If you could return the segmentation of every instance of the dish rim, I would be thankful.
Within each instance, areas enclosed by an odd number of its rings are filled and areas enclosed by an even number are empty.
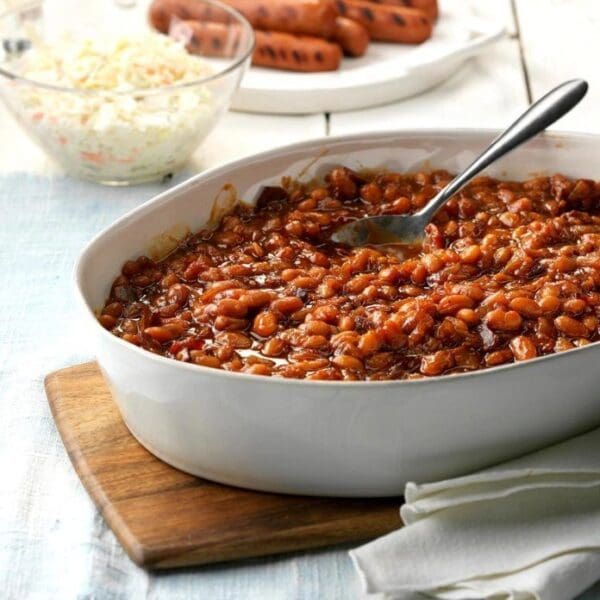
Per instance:
[[[456,135],[460,136],[489,134],[491,139],[503,130],[490,128],[423,128],[394,130],[390,132],[375,132],[333,136],[322,136],[279,147],[238,159],[196,174],[184,181],[154,196],[117,219],[94,236],[81,251],[74,267],[72,276],[79,301],[83,306],[87,318],[91,319],[102,335],[139,356],[158,361],[158,365],[171,366],[176,369],[203,374],[249,381],[297,386],[358,387],[363,388],[375,386],[379,388],[432,384],[444,381],[460,382],[464,380],[512,369],[518,369],[545,361],[557,360],[577,353],[592,352],[598,349],[600,341],[576,348],[535,358],[462,373],[448,374],[409,380],[344,381],[334,380],[314,380],[287,378],[236,372],[183,362],[144,349],[128,342],[110,332],[100,324],[93,309],[86,300],[83,289],[84,264],[93,254],[95,248],[107,234],[116,229],[127,226],[141,214],[169,202],[173,196],[189,187],[193,187],[198,180],[221,175],[240,166],[247,166],[257,162],[264,162],[270,157],[286,151],[300,150],[320,144],[358,142],[370,137],[382,141],[404,136],[420,137]],[[600,143],[600,134],[565,131],[546,131],[536,137],[596,140]]]
[[[161,87],[141,88],[135,88],[131,90],[92,90],[78,89],[40,81],[22,76],[5,68],[0,64],[0,80],[4,78],[11,82],[16,82],[38,88],[92,98],[121,97],[126,97],[131,95],[147,97],[183,90],[214,81],[239,69],[252,54],[255,48],[256,40],[254,31],[247,19],[238,11],[218,0],[199,0],[205,3],[219,8],[225,11],[235,18],[248,35],[248,47],[244,53],[230,65],[212,74],[202,78]],[[44,4],[44,0],[31,0],[19,6],[0,12],[0,22],[12,15],[16,15],[40,7]]]

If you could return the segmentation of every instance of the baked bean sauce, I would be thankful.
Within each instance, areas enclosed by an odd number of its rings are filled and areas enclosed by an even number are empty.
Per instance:
[[[362,175],[341,167],[330,171],[323,186],[295,189],[267,188],[254,208],[239,206],[212,231],[204,230],[187,237],[176,251],[158,263],[144,256],[125,263],[99,319],[102,325],[124,340],[158,354],[193,364],[260,375],[315,380],[399,380],[460,373],[532,358],[586,345],[599,339],[600,295],[600,183],[587,180],[570,180],[560,175],[516,182],[477,178],[441,210],[429,228],[421,251],[407,259],[390,247],[350,248],[328,240],[336,226],[366,215],[411,213],[423,207],[452,177],[445,171],[404,175],[384,172]]]

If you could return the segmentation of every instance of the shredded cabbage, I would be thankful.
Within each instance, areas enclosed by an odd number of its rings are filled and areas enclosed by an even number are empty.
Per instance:
[[[29,79],[81,90],[132,91],[138,89],[149,89],[197,80],[211,74],[211,69],[203,60],[189,54],[181,44],[169,37],[155,33],[149,33],[136,37],[111,39],[66,39],[53,46],[38,47],[25,54],[22,74]]]
[[[53,46],[33,48],[19,59],[19,73],[30,80],[62,86],[72,91],[52,90],[26,84],[16,86],[8,92],[7,100],[17,116],[39,140],[42,146],[62,164],[68,172],[80,177],[101,181],[128,182],[152,179],[181,168],[201,140],[208,134],[219,114],[215,99],[209,84],[200,84],[165,90],[155,94],[143,94],[144,90],[159,89],[181,83],[193,82],[212,74],[212,68],[201,58],[190,55],[182,45],[168,37],[153,32],[137,37],[116,39],[62,40]],[[73,90],[89,90],[91,94],[75,94]]]

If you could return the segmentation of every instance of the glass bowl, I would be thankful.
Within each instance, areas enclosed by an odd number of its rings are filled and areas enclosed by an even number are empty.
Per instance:
[[[0,15],[0,97],[32,139],[70,175],[103,184],[124,185],[165,178],[183,167],[191,155],[224,114],[249,64],[254,45],[254,34],[250,25],[238,12],[215,0],[190,0],[213,17],[217,14],[229,40],[227,56],[215,57],[209,48],[209,56],[198,47],[189,56],[203,63],[206,69],[194,63],[193,78],[165,85],[144,82],[143,86],[122,85],[108,89],[99,86],[91,89],[53,81],[53,75],[36,76],[39,71],[30,68],[33,61],[39,60],[40,50],[64,47],[64,40],[78,44],[90,42],[99,46],[151,34],[145,2],[131,7],[126,3],[108,0],[70,2],[72,10],[57,10],[57,0],[35,0]],[[142,57],[146,46],[141,44]],[[153,61],[148,54],[146,63]]]

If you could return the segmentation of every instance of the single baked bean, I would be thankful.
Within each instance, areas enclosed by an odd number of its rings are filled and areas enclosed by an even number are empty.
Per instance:
[[[300,340],[300,344],[302,347],[314,349],[317,348],[323,348],[328,345],[328,341],[326,337],[322,335],[309,335]]]
[[[381,336],[375,331],[371,330],[360,336],[358,343],[358,348],[364,357],[374,353],[380,348],[382,343]]]
[[[462,309],[467,308],[472,308],[474,304],[473,300],[465,295],[455,294],[453,295],[449,295],[442,298],[439,304],[439,311],[441,315],[453,314]]]
[[[473,310],[469,308],[464,308],[456,311],[456,316],[466,323],[467,325],[472,326],[477,325],[480,321],[478,314]]]
[[[360,190],[360,196],[366,201],[372,204],[377,204],[381,202],[383,197],[382,190],[377,185],[373,183],[369,183],[362,186]]]
[[[141,265],[140,265],[135,261],[131,260],[126,262],[125,262],[121,270],[122,274],[127,277],[131,277],[139,273],[142,269]]]
[[[113,302],[108,304],[103,308],[102,313],[104,315],[109,315],[116,318],[120,317],[123,312],[123,305],[119,302]]]
[[[232,345],[224,344],[225,345],[216,346],[211,348],[214,355],[219,361],[222,364],[231,360],[235,355],[235,349]]]
[[[280,356],[285,350],[287,345],[284,341],[278,338],[272,338],[266,341],[262,349],[262,353],[267,356],[274,357]]]
[[[186,285],[179,283],[175,283],[169,287],[167,293],[167,300],[171,303],[176,305],[180,307],[184,305],[188,299],[190,293],[189,289]]]
[[[231,317],[220,315],[215,318],[214,325],[216,329],[221,330],[226,330],[230,331],[237,330],[242,330],[246,328],[249,322],[245,319]]]
[[[345,289],[346,291],[352,294],[357,294],[363,291],[370,283],[374,278],[374,276],[370,274],[362,274],[354,276],[350,281],[346,282]]]
[[[258,335],[265,338],[273,334],[278,328],[278,322],[276,314],[270,311],[267,311],[260,313],[255,317],[252,328],[252,331]]]
[[[318,293],[320,297],[325,298],[332,298],[336,295],[340,288],[339,282],[333,280],[329,280],[322,283],[318,286]]]
[[[501,309],[495,309],[486,314],[485,320],[490,329],[504,331],[516,331],[521,327],[522,319],[518,312],[513,310],[509,311],[505,311]]]
[[[510,348],[514,356],[517,361],[527,360],[537,356],[537,350],[535,345],[531,339],[526,336],[517,336],[510,341]]]
[[[293,285],[298,288],[311,290],[314,289],[318,286],[319,282],[317,278],[306,276],[300,276],[295,278],[292,282]]]
[[[572,299],[564,302],[563,307],[564,311],[571,315],[577,316],[582,313],[586,310],[587,305],[585,301],[581,299]]]
[[[310,196],[316,200],[318,201],[322,201],[328,198],[328,193],[329,195],[328,189],[324,187],[318,187],[316,188],[310,192]]]
[[[226,280],[222,281],[218,281],[214,283],[202,294],[201,298],[202,302],[207,303],[212,301],[216,296],[224,291],[229,289],[238,288],[239,284],[233,280]]]
[[[148,327],[144,329],[144,334],[161,343],[170,341],[182,334],[184,330],[182,326],[177,324],[167,324],[160,326]]]
[[[223,332],[216,335],[215,338],[218,341],[229,345],[233,348],[240,349],[246,349],[252,347],[252,340],[242,333],[240,332],[228,331],[230,332]]]
[[[332,362],[341,369],[361,371],[364,370],[364,366],[361,360],[355,357],[348,355],[343,354],[335,357]]]
[[[409,213],[412,207],[412,204],[409,198],[405,197],[400,197],[395,200],[392,204],[391,211],[394,214],[404,214]]]
[[[246,265],[242,264],[236,264],[234,265],[228,265],[222,269],[223,274],[227,277],[233,277],[237,278],[240,277],[244,277],[252,274],[252,268]],[[242,258],[240,256],[240,261]]]
[[[326,369],[321,369],[307,376],[306,379],[311,380],[341,380],[342,378],[341,374],[336,369],[332,368],[324,368]]]
[[[308,335],[317,335],[326,336],[331,333],[331,326],[323,321],[315,320],[305,322],[304,329]]]
[[[248,310],[254,310],[259,309],[269,304],[275,295],[263,290],[252,290],[244,293],[240,296],[239,301]]]
[[[421,373],[428,376],[435,376],[440,375],[454,366],[454,359],[451,353],[445,350],[442,350],[430,355],[422,357],[420,369]]]
[[[198,365],[213,368],[220,368],[221,364],[220,360],[215,356],[208,355],[200,351],[191,351],[190,353],[192,362]]]
[[[285,269],[281,272],[281,279],[286,282],[291,282],[296,278],[305,274],[305,272],[300,269],[291,268]]]
[[[305,307],[295,312],[293,312],[290,316],[289,314],[289,319],[295,322],[300,322],[304,321],[310,312],[311,308]]]
[[[507,362],[512,361],[514,355],[510,349],[506,349],[504,350],[494,351],[489,353],[485,355],[485,362],[487,366],[496,366]]]
[[[552,269],[561,273],[571,272],[577,268],[577,261],[573,258],[565,256],[560,256],[552,262]]]
[[[138,334],[125,333],[123,336],[124,340],[137,346],[141,346],[142,342]]]
[[[554,352],[560,352],[565,351],[571,349],[575,347],[573,343],[567,338],[559,337],[556,341],[554,348]]]
[[[317,206],[317,199],[313,197],[311,197],[303,201],[298,204],[298,210],[300,210],[304,212],[306,212],[314,210]]]
[[[538,303],[542,312],[549,315],[557,312],[561,307],[561,302],[559,298],[555,296],[551,295],[547,295],[541,297]]]
[[[297,362],[296,365],[298,368],[306,372],[319,370],[327,366],[329,363],[328,359],[324,358],[314,358],[306,360]]]
[[[331,305],[322,305],[317,307],[312,311],[312,315],[314,319],[323,321],[330,324],[337,322],[339,317],[339,311],[335,306]]]
[[[510,307],[515,311],[525,317],[535,318],[541,315],[543,311],[541,307],[533,300],[529,298],[525,297],[515,297],[510,302]]]
[[[256,364],[252,364],[241,369],[245,372],[256,375],[271,376],[272,374],[272,367],[265,364],[258,363]]]
[[[341,168],[337,168],[332,170],[329,177],[334,194],[342,198],[351,198],[355,196],[357,190],[356,185],[350,176],[348,170]]]
[[[299,310],[303,307],[303,303],[301,299],[295,296],[288,296],[277,299],[271,302],[271,308],[275,311],[285,314],[290,314],[295,312]]]
[[[117,323],[117,317],[113,316],[109,314],[102,314],[98,319],[102,326],[109,330],[115,327]]]
[[[463,263],[470,264],[475,264],[481,258],[482,254],[480,246],[476,245],[471,245],[464,249],[460,254],[461,259]]]
[[[585,337],[588,333],[587,329],[583,323],[566,315],[562,315],[554,319],[554,323],[557,329],[562,333],[570,337]]]
[[[227,299],[220,300],[217,304],[217,314],[227,316],[229,317],[242,318],[246,316],[248,310],[246,305],[240,301],[232,299],[226,298]]]

